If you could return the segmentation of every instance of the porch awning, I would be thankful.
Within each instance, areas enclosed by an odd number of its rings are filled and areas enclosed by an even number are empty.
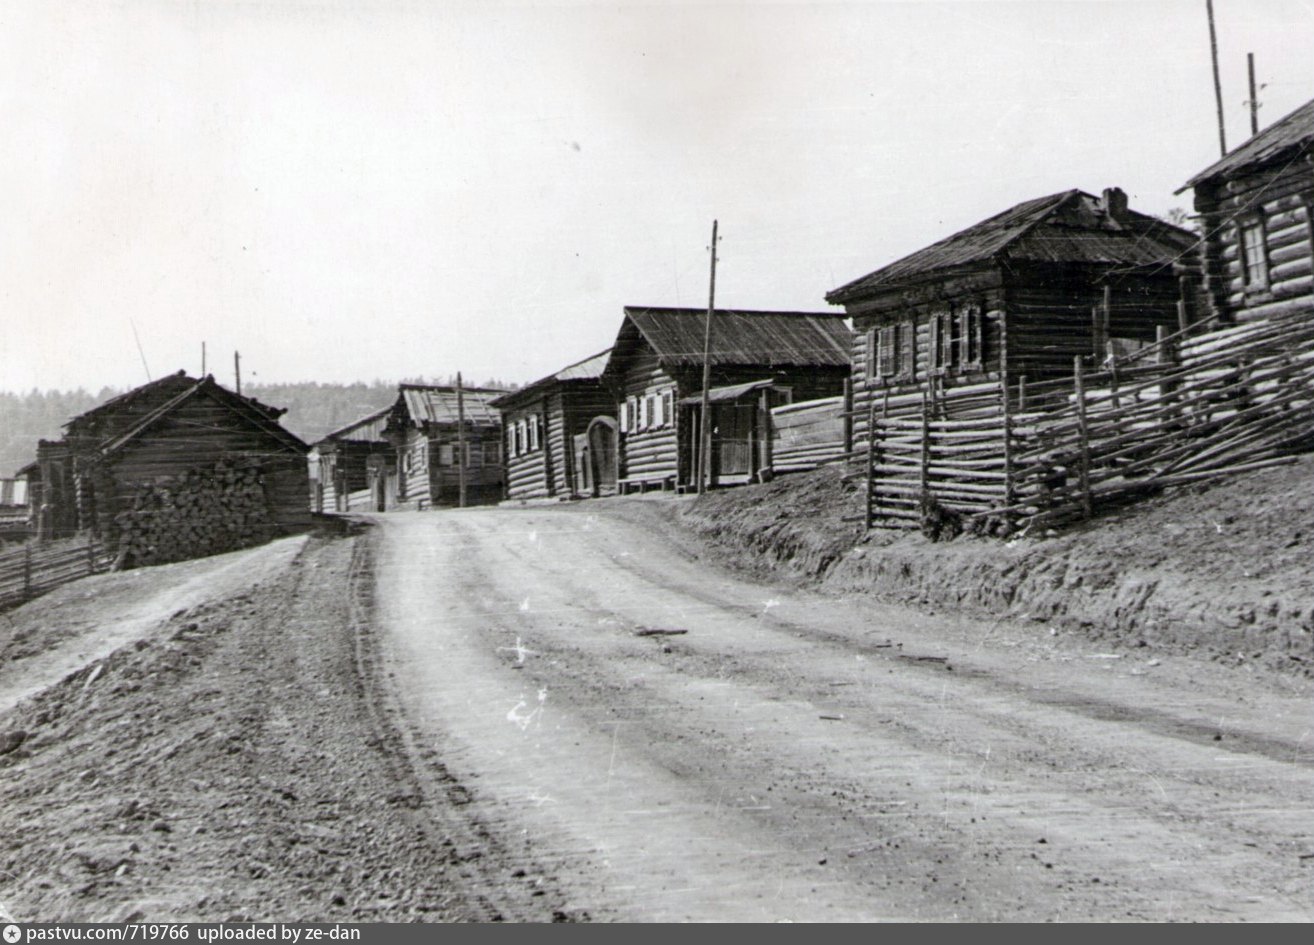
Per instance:
[[[774,386],[776,382],[772,379],[758,381],[713,388],[708,391],[709,404],[736,400],[748,393]],[[701,403],[701,394],[684,398],[679,401],[679,405],[696,405]]]

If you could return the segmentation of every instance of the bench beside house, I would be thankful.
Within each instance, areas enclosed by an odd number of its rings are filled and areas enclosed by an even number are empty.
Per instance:
[[[39,442],[35,483],[39,483],[38,536],[44,540],[86,531],[131,554],[128,563],[159,563],[239,547],[304,528],[312,520],[305,501],[308,490],[307,445],[277,422],[285,411],[222,388],[211,375],[197,380],[181,371],[110,400],[68,422],[62,440]]]
[[[1129,210],[1124,192],[1114,187],[1098,198],[1076,189],[1027,201],[828,293],[826,301],[843,306],[855,325],[852,358],[856,435],[864,439],[870,405],[913,404],[920,411],[919,395],[985,384],[1008,385],[1070,376],[1076,355],[1099,362],[1110,352],[1123,352],[1153,343],[1161,326],[1172,331],[1178,325],[1179,275],[1191,264],[1195,235],[1158,219]]]
[[[312,445],[308,458],[311,487],[312,509],[321,512],[346,512],[356,510],[384,511],[388,506],[390,492],[395,505],[395,449],[383,433],[392,408],[388,407],[334,430]]]
[[[615,491],[615,407],[612,395],[601,379],[609,354],[609,350],[570,365],[523,388],[502,395],[491,402],[502,414],[507,498],[514,500],[581,497],[608,494]]]
[[[1314,103],[1312,99],[1190,179],[1181,190],[1194,189],[1194,206],[1202,221],[1205,285],[1213,317],[1221,326],[1314,309]]]
[[[503,498],[504,480],[501,415],[491,402],[507,391],[487,388],[460,388],[454,386],[402,384],[383,431],[396,452],[397,506],[423,509],[433,506],[458,506],[462,474],[459,462],[458,443],[464,440],[466,461],[464,475],[467,504],[493,503]],[[463,437],[460,418],[464,418]]]
[[[780,404],[841,395],[849,370],[849,330],[841,313],[717,309],[713,316],[710,345],[711,486],[747,483],[770,468],[770,409]],[[688,489],[697,485],[699,425],[706,309],[629,306],[625,308],[623,321],[602,377],[616,397],[618,421],[618,487],[623,492],[653,488]]]

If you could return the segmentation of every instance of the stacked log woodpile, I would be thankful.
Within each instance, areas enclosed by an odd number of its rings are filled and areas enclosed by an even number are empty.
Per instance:
[[[222,461],[213,467],[193,469],[172,480],[142,486],[114,520],[118,538],[117,569],[160,564],[239,549],[267,541],[278,532],[273,524],[259,468]]]

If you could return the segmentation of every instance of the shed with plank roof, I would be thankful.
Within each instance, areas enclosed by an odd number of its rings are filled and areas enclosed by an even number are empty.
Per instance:
[[[305,499],[308,488],[305,443],[277,422],[285,411],[225,389],[210,376],[197,380],[181,371],[110,400],[68,422],[61,441],[41,441],[38,450],[38,532],[43,539],[87,531],[105,538],[133,563],[157,563],[238,547],[304,528],[311,520]]]

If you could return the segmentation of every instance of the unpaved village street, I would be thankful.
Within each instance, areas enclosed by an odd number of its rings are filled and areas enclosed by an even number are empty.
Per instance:
[[[0,904],[17,920],[1004,920],[1310,920],[1314,768],[1308,678],[1088,640],[1037,622],[987,620],[757,583],[728,573],[668,524],[677,499],[372,515],[342,534],[320,534],[211,558],[84,579],[0,616]]]
[[[1311,745],[1309,701],[1169,661],[1057,645],[1039,628],[972,622],[865,602],[830,600],[735,580],[630,523],[577,509],[381,517],[369,540],[385,664],[417,746],[431,749],[469,793],[469,812],[510,846],[534,855],[565,897],[567,910],[628,919],[1252,919],[1309,919]],[[688,630],[680,635],[639,635],[653,629]]]

